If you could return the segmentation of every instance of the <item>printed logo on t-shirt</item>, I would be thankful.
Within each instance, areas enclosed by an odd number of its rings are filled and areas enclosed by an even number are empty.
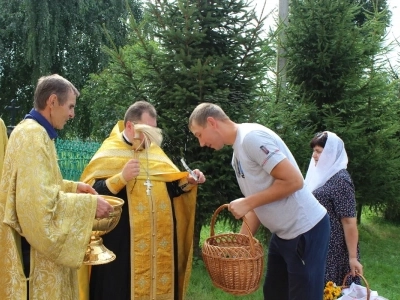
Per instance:
[[[234,166],[235,172],[237,177],[245,178],[245,176],[239,160],[235,157],[234,162]]]
[[[266,155],[268,156],[263,160],[263,161],[261,165],[264,166],[270,157],[274,155],[274,154],[280,150],[277,149],[276,151],[272,152],[269,151],[265,146],[261,145],[260,148],[262,152]]]
[[[267,155],[269,154],[269,150],[264,146],[263,145],[259,147],[261,148],[260,149]]]

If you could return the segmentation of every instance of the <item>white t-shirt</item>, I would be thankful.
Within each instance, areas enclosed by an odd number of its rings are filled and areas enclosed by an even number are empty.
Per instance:
[[[233,145],[233,150],[232,165],[235,171],[238,183],[244,196],[248,196],[266,189],[271,186],[274,180],[270,173],[277,164],[286,158],[299,170],[298,166],[293,156],[288,148],[281,138],[273,131],[261,125],[252,123],[244,123],[238,125],[237,137]],[[326,210],[318,201],[308,189],[304,186],[302,189],[297,191],[288,197],[271,203],[260,206],[254,209],[261,223],[272,232],[277,234],[281,239],[292,239],[314,227],[326,214]]]

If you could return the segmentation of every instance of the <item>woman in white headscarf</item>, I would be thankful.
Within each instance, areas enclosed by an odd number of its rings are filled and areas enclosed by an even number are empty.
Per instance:
[[[363,274],[363,267],[359,261],[358,232],[356,218],[356,206],[354,186],[347,168],[348,160],[343,141],[333,132],[325,131],[326,132],[317,133],[311,141],[310,145],[313,150],[312,156],[305,180],[307,186],[318,200],[327,210],[330,217],[331,231],[327,260],[325,276],[325,282],[331,281],[340,286],[344,278],[349,271],[354,277],[349,276],[347,285],[354,281],[360,285],[360,279],[355,273]]]

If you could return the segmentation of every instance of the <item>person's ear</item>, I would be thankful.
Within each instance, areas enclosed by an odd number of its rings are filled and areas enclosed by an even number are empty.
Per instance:
[[[213,117],[207,117],[207,124],[211,125],[209,126],[213,128],[215,127],[217,122],[216,121]]]
[[[126,124],[126,128],[130,130],[133,130],[133,123],[131,121],[127,121]]]
[[[57,98],[58,97],[54,94],[53,94],[49,97],[48,102],[50,104],[47,104],[51,107],[54,107],[55,101]]]
[[[132,135],[133,136],[135,134],[134,123],[130,121],[129,120],[126,124],[126,128]]]

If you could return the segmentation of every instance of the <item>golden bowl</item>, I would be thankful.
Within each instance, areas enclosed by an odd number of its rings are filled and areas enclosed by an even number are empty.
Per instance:
[[[113,206],[114,210],[114,211],[110,216],[103,218],[97,218],[94,220],[92,229],[94,233],[92,234],[96,235],[101,236],[111,231],[118,224],[122,211],[122,207],[124,203],[122,199],[112,196],[105,195],[101,195],[109,204]]]
[[[119,221],[121,216],[124,200],[113,196],[105,195],[101,195],[109,204],[113,206],[114,210],[108,217],[102,218],[96,218],[93,222],[92,233],[89,244],[86,251],[84,258],[83,264],[88,265],[95,265],[108,263],[116,259],[116,255],[108,249],[103,245],[103,241],[101,237],[115,228]]]

